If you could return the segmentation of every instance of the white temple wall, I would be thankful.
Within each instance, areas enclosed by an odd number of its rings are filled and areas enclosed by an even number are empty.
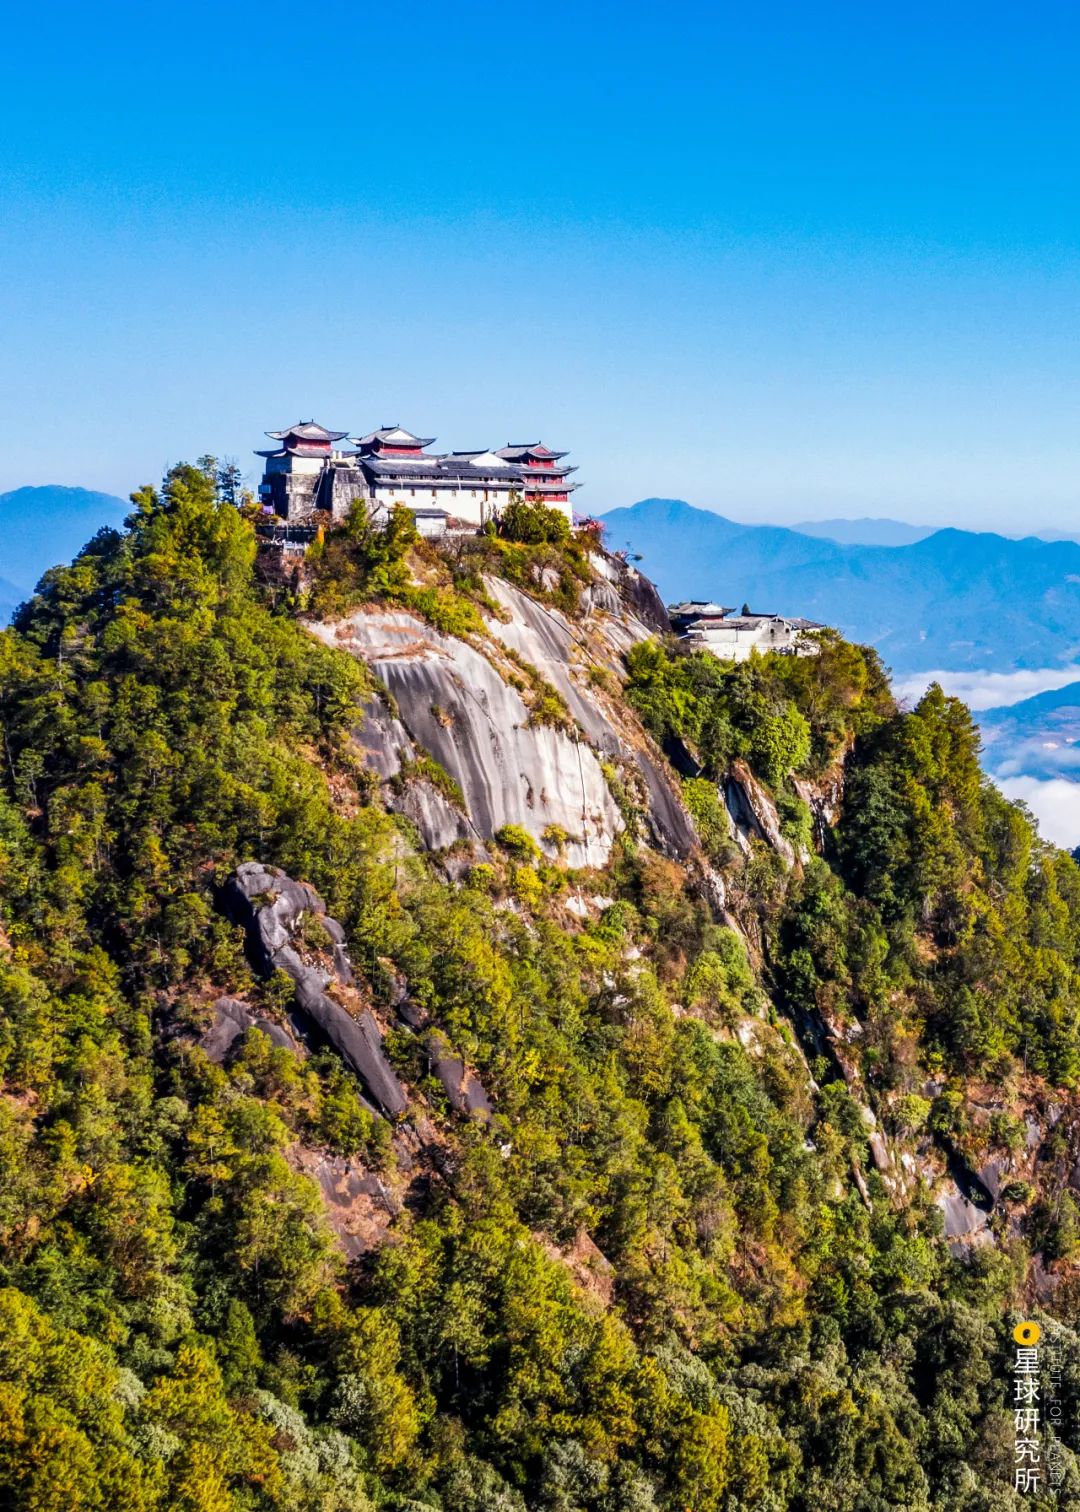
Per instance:
[[[325,464],[323,458],[315,457],[286,456],[279,458],[266,458],[264,473],[268,475],[278,473],[314,476],[321,472]]]

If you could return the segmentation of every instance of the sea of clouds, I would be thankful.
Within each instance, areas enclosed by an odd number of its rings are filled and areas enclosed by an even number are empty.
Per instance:
[[[1065,667],[1021,670],[1008,673],[938,670],[894,678],[894,690],[909,705],[915,704],[932,681],[940,684],[946,693],[959,697],[975,712],[1012,705],[1022,700],[1080,680],[1080,664]],[[1026,752],[1023,746],[1006,756],[995,748],[997,765],[993,778],[1007,798],[1025,803],[1037,821],[1041,835],[1070,850],[1080,844],[1080,781],[1064,775],[1046,778],[1030,775],[1023,770]],[[1062,749],[1055,752],[1053,764],[1064,768],[1075,767],[1080,779],[1080,750]],[[1031,751],[1029,759],[1033,759],[1046,753]]]
[[[1040,833],[1048,840],[1069,850],[1080,844],[1080,784],[1065,778],[1041,779],[1021,775],[1012,777],[994,779],[1008,799],[1025,803],[1037,820]]]
[[[1072,664],[1067,667],[1024,669],[1006,673],[974,671],[956,671],[941,669],[894,677],[893,684],[896,695],[910,705],[916,703],[930,684],[937,681],[946,693],[960,698],[974,711],[1010,705],[1043,692],[1059,688],[1080,680],[1080,664]]]

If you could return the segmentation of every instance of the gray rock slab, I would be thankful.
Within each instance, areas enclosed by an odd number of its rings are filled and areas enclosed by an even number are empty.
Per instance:
[[[491,1114],[491,1103],[479,1079],[467,1069],[463,1058],[455,1054],[443,1034],[436,1029],[428,1036],[426,1048],[431,1069],[442,1085],[452,1108],[457,1112],[474,1114],[487,1119]]]
[[[213,1004],[213,1020],[198,1042],[211,1061],[222,1065],[248,1030],[254,1027],[267,1036],[274,1045],[299,1053],[299,1046],[290,1033],[280,1025],[265,1016],[252,1012],[247,1005],[237,999],[221,998]]]
[[[791,845],[781,832],[779,816],[771,797],[742,761],[735,761],[724,787],[725,803],[738,835],[747,840],[755,838],[761,840],[772,848],[788,867],[794,866],[795,854]]]
[[[469,818],[481,838],[490,839],[504,824],[518,824],[540,842],[548,825],[558,825],[572,837],[567,846],[567,863],[575,867],[604,864],[623,823],[593,750],[558,729],[529,725],[529,711],[521,697],[479,651],[464,642],[440,635],[414,616],[397,610],[360,613],[337,625],[311,624],[311,630],[329,643],[344,647],[368,662],[392,694],[411,739],[444,767],[462,789]]]
[[[371,1013],[366,1010],[355,1017],[324,993],[309,994],[302,1006],[305,1013],[363,1083],[372,1098],[385,1114],[399,1118],[407,1109],[407,1097],[401,1084],[385,1056],[381,1032]]]
[[[401,1116],[407,1109],[407,1096],[384,1053],[380,1028],[368,1010],[355,1017],[327,994],[326,987],[335,979],[346,986],[352,983],[353,975],[344,944],[345,935],[340,923],[327,915],[320,895],[307,884],[298,883],[279,870],[251,862],[240,865],[222,891],[222,905],[245,926],[252,963],[263,973],[281,969],[293,980],[297,1010],[336,1050],[365,1087],[374,1104],[389,1116]],[[293,944],[293,934],[305,911],[318,916],[331,942],[332,975],[304,961]],[[222,1039],[230,1032],[224,1025],[220,1032]]]
[[[945,1235],[947,1239],[966,1238],[986,1228],[989,1214],[967,1199],[955,1184],[951,1184],[937,1199],[944,1216]]]

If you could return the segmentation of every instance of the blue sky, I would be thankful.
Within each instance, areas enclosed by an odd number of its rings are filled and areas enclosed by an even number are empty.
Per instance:
[[[207,449],[252,463],[262,432],[308,414],[344,429],[399,421],[457,448],[536,438],[573,449],[584,484],[578,502],[597,511],[652,494],[676,495],[751,520],[870,513],[979,526],[1077,528],[1080,511],[1080,92],[1080,13],[1067,4],[805,5],[444,5],[106,4],[18,6],[4,20],[8,64],[0,104],[0,489],[53,480],[122,492]]]

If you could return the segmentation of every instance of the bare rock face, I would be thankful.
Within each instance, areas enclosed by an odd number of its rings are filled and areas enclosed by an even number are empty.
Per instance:
[[[301,1054],[301,1046],[289,1031],[273,1020],[252,1010],[240,1000],[225,997],[217,1000],[213,1006],[213,1020],[200,1039],[199,1044],[209,1059],[218,1064],[224,1064],[248,1030],[254,1028],[266,1035],[275,1046],[288,1049],[295,1054]]]
[[[537,601],[501,579],[485,579],[486,591],[507,615],[506,620],[489,619],[489,630],[501,642],[540,671],[563,697],[574,719],[593,747],[610,757],[635,764],[647,797],[647,821],[658,849],[683,860],[694,850],[697,838],[689,816],[664,764],[640,740],[634,741],[614,721],[584,679],[582,669],[600,649],[608,662],[617,662],[629,646],[653,633],[647,625],[622,609],[616,590],[612,588],[621,613],[598,615],[590,627],[592,638],[558,611]]]
[[[602,580],[591,584],[582,591],[580,602],[583,609],[587,612],[601,611],[615,615],[622,613],[622,602],[617,588],[611,583]]]
[[[311,630],[329,643],[345,647],[368,662],[391,693],[412,744],[436,760],[462,790],[471,834],[486,841],[506,824],[520,825],[540,844],[549,826],[556,826],[570,837],[566,845],[567,863],[574,867],[604,865],[623,823],[596,756],[587,744],[550,725],[531,725],[528,705],[491,662],[471,645],[435,631],[413,615],[400,611],[359,612],[337,625],[313,624]],[[434,825],[424,835],[428,844],[442,837]],[[361,739],[369,743],[373,732],[368,728]]]
[[[249,956],[256,969],[268,974],[276,969],[284,971],[295,983],[296,1001],[303,1022],[330,1043],[363,1084],[376,1106],[389,1116],[399,1117],[407,1110],[407,1096],[383,1051],[381,1031],[371,1012],[364,1010],[355,1017],[325,991],[333,981],[348,987],[354,981],[340,923],[328,916],[322,899],[310,885],[296,882],[278,869],[250,862],[241,864],[222,890],[221,902],[225,911],[245,928]],[[329,972],[307,962],[296,948],[298,931],[304,914],[316,916],[328,942],[333,967]]]
[[[989,1216],[988,1212],[963,1194],[955,1182],[951,1180],[936,1200],[943,1213],[945,1238],[953,1255],[960,1255],[973,1244],[992,1243],[992,1236],[987,1227]]]
[[[463,1059],[454,1053],[449,1043],[440,1030],[434,1030],[428,1035],[425,1047],[430,1068],[439,1080],[454,1111],[475,1116],[485,1121],[491,1117],[491,1103],[484,1088],[477,1077],[467,1068]]]
[[[612,1304],[615,1288],[615,1268],[598,1247],[583,1226],[577,1232],[569,1245],[560,1247],[540,1231],[533,1235],[551,1258],[564,1264],[579,1287],[606,1308]]]
[[[618,677],[628,649],[668,623],[646,592],[646,580],[612,558],[596,553],[598,581],[586,591],[588,619],[580,623],[501,579],[485,578],[485,589],[499,609],[486,620],[493,645],[471,644],[440,633],[408,612],[369,606],[337,624],[311,623],[310,630],[329,644],[344,647],[369,664],[388,691],[388,700],[371,700],[354,736],[368,766],[383,781],[387,805],[413,820],[427,849],[441,852],[466,840],[482,846],[505,824],[519,825],[553,856],[552,830],[569,836],[560,851],[571,868],[604,865],[624,822],[603,774],[601,760],[619,763],[633,774],[630,786],[640,788],[653,843],[667,855],[684,860],[697,848],[697,835],[666,764],[631,716],[605,703],[589,673]],[[526,696],[515,685],[517,659],[535,668],[562,696],[577,732],[532,722]],[[422,775],[425,754],[439,764],[462,792],[461,808]],[[637,585],[637,598],[627,601],[627,585]]]
[[[305,912],[318,917],[331,943],[337,979],[347,984],[353,981],[351,965],[344,944],[344,932],[339,923],[328,916],[322,899],[311,885],[296,882],[277,868],[267,868],[256,862],[248,862],[240,865],[224,887],[222,898],[226,911],[246,928],[250,954],[257,969],[268,973],[280,964],[275,957],[288,947]]]
[[[820,851],[824,849],[827,835],[837,824],[842,808],[844,788],[844,763],[840,759],[821,777],[816,780],[793,778],[792,784],[797,794],[810,808],[815,847]]]
[[[454,807],[442,793],[429,782],[415,779],[407,785],[402,792],[389,798],[389,806],[413,822],[421,836],[426,848],[435,851],[445,850],[462,840],[474,840],[478,838],[468,816]]]
[[[317,1182],[323,1198],[328,1220],[347,1258],[353,1260],[376,1248],[384,1241],[391,1222],[402,1208],[396,1195],[378,1175],[371,1172],[356,1158],[330,1155],[298,1144],[289,1149],[288,1158],[292,1167]]]
[[[781,831],[778,813],[771,797],[743,760],[739,759],[733,762],[725,788],[725,801],[737,834],[745,841],[756,838],[770,846],[789,868],[794,866],[796,859],[794,849]]]
[[[466,815],[429,781],[420,776],[412,777],[405,784],[399,781],[408,763],[415,763],[420,753],[404,725],[381,698],[372,698],[364,707],[362,721],[351,733],[366,766],[384,783],[384,796],[388,807],[410,819],[416,826],[426,848],[434,851],[445,850],[459,841],[476,838],[474,829]]]
[[[661,596],[653,583],[627,562],[616,556],[597,551],[589,554],[590,565],[603,582],[587,592],[602,592],[602,585],[611,585],[616,591],[616,606],[611,612],[617,615],[625,615],[627,610],[645,626],[648,634],[667,634],[671,629],[670,620]]]

